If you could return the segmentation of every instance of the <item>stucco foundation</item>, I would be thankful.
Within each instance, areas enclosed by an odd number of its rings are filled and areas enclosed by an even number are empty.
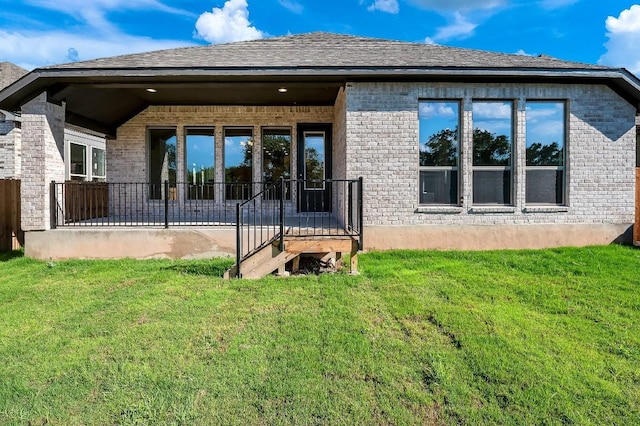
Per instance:
[[[113,228],[109,229],[60,229],[45,231],[33,231],[25,233],[25,254],[29,257],[45,260],[78,259],[109,259],[126,258],[147,259],[156,258],[179,259],[191,259],[235,256],[235,227],[211,229],[193,228],[171,229],[152,228],[140,229]],[[445,226],[432,225],[416,226],[370,226],[365,228],[364,240],[365,250],[418,249],[457,250],[528,249],[570,246],[606,245],[613,243],[631,244],[632,240],[632,224],[570,225],[558,224],[554,225],[512,225],[490,226],[453,225]]]
[[[526,249],[532,249],[569,246],[605,245],[613,243],[631,244],[631,224],[603,224],[599,225],[563,224],[550,224],[548,225],[505,225],[483,226],[460,225],[388,226],[370,226],[365,228],[364,245],[366,250],[415,249],[458,250]]]
[[[47,231],[33,231],[25,233],[25,256],[44,260],[77,259],[110,259],[125,258],[148,259],[154,258],[189,259],[235,256],[235,228],[201,229],[192,228],[184,229],[123,229],[119,228],[103,229],[59,229]]]

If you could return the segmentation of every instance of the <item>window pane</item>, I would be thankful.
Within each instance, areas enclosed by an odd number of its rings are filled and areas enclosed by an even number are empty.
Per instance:
[[[86,175],[86,146],[72,143],[70,145],[70,155],[71,159],[70,164],[70,174],[75,175]]]
[[[286,179],[290,179],[290,163],[291,141],[291,134],[289,129],[266,129],[263,133],[262,141],[263,157],[263,182],[270,183],[275,181],[282,177]]]
[[[493,101],[489,102],[473,102],[473,166],[510,166],[512,154],[512,114],[513,107],[510,101]]]
[[[185,145],[186,165],[185,169],[187,186],[188,188],[187,195],[188,199],[214,199],[215,161],[214,151],[215,149],[215,129],[211,128],[187,128],[185,134]]]
[[[251,197],[252,167],[252,152],[253,144],[252,129],[225,129],[225,172],[226,194],[226,199],[247,199]]]
[[[170,186],[169,195],[169,199],[176,199],[176,193],[175,189],[176,185],[177,170],[176,165],[176,134],[175,129],[149,129],[149,170],[150,192],[150,198],[155,199],[163,199],[163,185],[164,181],[168,181]]]
[[[93,176],[100,177],[105,176],[105,151],[101,149],[97,148],[92,148],[92,166],[93,170],[92,172]]]
[[[419,104],[420,153],[420,166],[457,166],[458,162],[458,152],[459,102],[440,102],[426,101]]]
[[[564,160],[565,121],[564,102],[527,102],[526,109],[526,154],[528,166],[563,166]]]
[[[304,138],[304,147],[305,173],[304,177],[305,181],[305,189],[324,189],[325,165],[325,137],[324,133],[305,133]]]
[[[420,204],[458,204],[458,174],[457,170],[429,170],[427,171],[420,171]]]
[[[529,169],[526,173],[526,203],[535,204],[563,204],[564,182],[564,174],[562,170]]]
[[[476,204],[510,204],[511,200],[510,187],[511,189],[511,174],[510,170],[477,170],[473,172],[473,202]]]

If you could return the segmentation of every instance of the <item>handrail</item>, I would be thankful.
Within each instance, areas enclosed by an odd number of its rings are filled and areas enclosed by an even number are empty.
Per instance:
[[[276,240],[280,239],[280,250],[284,250],[284,211],[285,185],[284,177],[280,177],[277,181],[255,195],[250,199],[236,205],[236,276],[241,279],[241,266],[243,261],[257,251]],[[265,209],[262,205],[256,210],[257,202],[265,200],[272,200],[279,199],[277,216],[273,205]],[[246,226],[247,236],[246,245],[242,234]],[[279,188],[281,194],[277,193]],[[258,239],[258,231],[260,236]]]

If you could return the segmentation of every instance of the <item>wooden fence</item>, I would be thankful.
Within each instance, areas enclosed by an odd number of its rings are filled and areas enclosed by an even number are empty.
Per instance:
[[[93,182],[67,181],[64,186],[65,214],[65,222],[75,222],[88,220],[96,218],[107,217],[109,213],[109,187],[107,183]]]
[[[0,180],[0,251],[5,251],[16,250],[22,247],[24,243],[24,234],[21,229],[21,217],[20,180]]]

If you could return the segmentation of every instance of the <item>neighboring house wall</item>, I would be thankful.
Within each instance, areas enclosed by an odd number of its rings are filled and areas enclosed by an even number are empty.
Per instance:
[[[106,156],[105,145],[105,138],[100,135],[90,133],[83,129],[68,126],[65,130],[65,158],[68,159],[65,163],[65,178],[68,180],[72,179],[90,181],[103,181],[106,177],[106,167],[105,160]],[[74,168],[73,159],[71,152],[73,145],[84,148],[85,174],[74,173]]]
[[[20,67],[9,62],[0,62],[0,90],[8,86],[25,75],[29,71]]]
[[[14,121],[12,115],[6,115],[0,110],[0,179],[13,179],[18,178],[21,174],[21,130],[18,122]]]
[[[547,224],[631,224],[634,219],[634,178],[636,135],[634,120],[636,109],[606,86],[592,85],[482,84],[418,83],[349,83],[346,90],[347,105],[346,138],[347,178],[364,177],[364,219],[366,225],[516,225]],[[462,100],[461,174],[463,178],[460,193],[463,203],[457,208],[420,206],[418,202],[418,131],[418,103],[420,99]],[[524,178],[525,148],[524,104],[526,100],[566,100],[568,120],[567,157],[567,178],[568,182],[566,207],[525,208],[524,196],[525,186]],[[472,206],[472,100],[514,100],[514,207]]]

